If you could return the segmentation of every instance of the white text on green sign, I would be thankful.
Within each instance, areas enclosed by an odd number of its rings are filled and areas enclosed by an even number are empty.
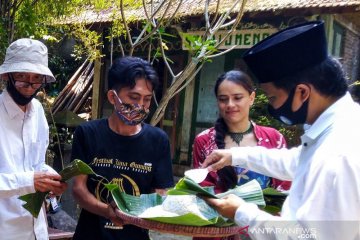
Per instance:
[[[269,29],[252,29],[236,30],[231,33],[219,48],[220,49],[228,49],[234,46],[238,49],[246,49],[251,47],[260,41],[278,31],[277,29],[273,28]],[[201,37],[204,33],[204,31],[191,31],[186,33],[183,37],[182,42],[182,50],[189,50],[188,46],[192,43],[186,37],[188,35]],[[221,42],[226,35],[227,31],[218,31],[213,38],[217,42]]]

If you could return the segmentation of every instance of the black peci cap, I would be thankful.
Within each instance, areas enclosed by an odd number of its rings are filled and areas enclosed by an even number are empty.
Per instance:
[[[300,71],[309,67],[320,63],[328,57],[326,36],[323,21],[312,21],[284,29],[268,37],[247,50],[243,56],[244,60],[259,83],[273,82],[292,74]]]

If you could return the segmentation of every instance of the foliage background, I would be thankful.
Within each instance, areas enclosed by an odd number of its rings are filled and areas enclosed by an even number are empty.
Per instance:
[[[273,127],[278,130],[283,134],[286,139],[288,147],[292,147],[296,146],[300,144],[300,137],[303,133],[302,126],[288,126],[273,118],[269,115],[267,109],[268,101],[266,96],[261,90],[257,90],[255,102],[250,110],[251,119],[255,122],[260,125],[266,126]]]
[[[91,0],[25,0],[21,1],[11,0],[1,1],[0,8],[0,59],[3,59],[7,46],[16,39],[24,37],[39,39],[45,42],[49,49],[49,65],[58,81],[47,88],[46,91],[50,97],[48,104],[51,104],[51,98],[55,97],[66,84],[69,79],[82,62],[83,57],[89,57],[93,59],[101,57],[100,50],[103,46],[103,40],[110,37],[90,29],[90,27],[83,24],[65,25],[56,24],[60,20],[72,15],[78,15],[85,9],[90,7],[99,11],[110,7],[119,5],[119,1]],[[255,104],[251,110],[252,119],[259,124],[274,127],[278,129],[284,134],[287,139],[289,146],[296,145],[301,131],[297,128],[285,126],[268,116],[266,108],[267,102],[266,97],[260,92],[258,92]],[[72,58],[65,58],[59,54],[59,48],[61,50],[61,42],[73,37],[76,41]],[[118,37],[124,34],[124,29],[120,19],[114,19],[113,24],[110,31],[111,37]],[[139,7],[143,2],[140,0],[123,0],[123,5],[128,6]],[[210,47],[214,44],[206,42],[199,42],[199,50],[204,45]],[[158,58],[159,51],[158,47],[154,58]],[[164,28],[160,28],[161,32]],[[155,37],[149,41],[153,41]],[[196,55],[196,51],[192,54]]]

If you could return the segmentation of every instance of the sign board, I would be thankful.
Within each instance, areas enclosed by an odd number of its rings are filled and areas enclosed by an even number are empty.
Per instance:
[[[238,49],[247,49],[251,47],[260,41],[278,31],[278,29],[274,28],[270,28],[266,29],[252,29],[236,30],[229,35],[228,37],[218,49],[228,49],[234,46]],[[204,31],[191,31],[181,35],[182,39],[182,50],[188,50],[191,43],[187,37],[188,36],[196,36],[201,37],[204,33]],[[226,35],[227,31],[219,31],[214,35],[213,40],[220,42]]]

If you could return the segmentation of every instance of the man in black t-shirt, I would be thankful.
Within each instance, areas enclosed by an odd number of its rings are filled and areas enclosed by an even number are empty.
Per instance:
[[[174,186],[172,171],[169,140],[165,132],[160,129],[142,122],[148,114],[153,91],[158,84],[158,76],[150,64],[142,59],[134,57],[123,57],[115,60],[108,73],[108,83],[109,89],[107,93],[108,101],[114,106],[114,110],[108,119],[93,120],[79,126],[75,131],[71,159],[80,159],[89,164],[98,175],[107,178],[105,179],[92,175],[82,175],[75,178],[73,189],[74,197],[82,208],[78,224],[73,239],[96,240],[149,239],[148,230],[131,225],[120,226],[122,222],[115,214],[109,203],[111,199],[110,194],[103,185],[109,182],[116,183],[125,193],[137,196],[154,192],[164,195],[167,188]]]

